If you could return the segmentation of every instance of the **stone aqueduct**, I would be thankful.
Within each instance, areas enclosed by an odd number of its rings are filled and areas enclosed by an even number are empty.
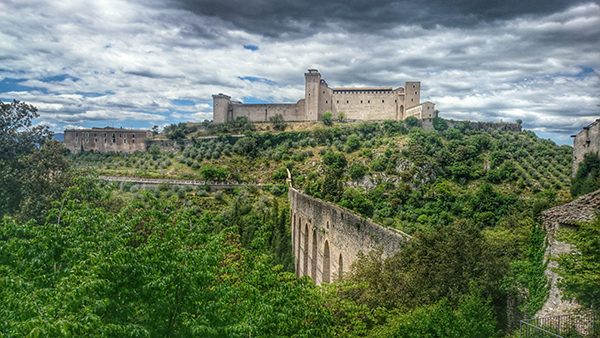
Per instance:
[[[385,228],[347,210],[304,194],[290,186],[289,193],[291,216],[292,248],[295,259],[295,269],[298,277],[310,276],[316,285],[333,282],[350,267],[357,258],[359,252],[367,253],[374,248],[382,247],[384,256],[390,256],[401,249],[401,244],[412,238],[412,237],[400,231],[390,228]]]

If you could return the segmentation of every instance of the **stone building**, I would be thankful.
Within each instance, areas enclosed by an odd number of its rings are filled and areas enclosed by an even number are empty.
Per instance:
[[[348,120],[402,120],[409,116],[413,116],[419,119],[431,119],[437,117],[434,104],[430,102],[420,103],[420,82],[406,82],[404,86],[394,89],[390,87],[344,88],[330,88],[316,69],[309,69],[305,76],[305,97],[296,103],[282,104],[246,104],[231,100],[231,97],[223,94],[213,95],[213,122],[222,123],[230,121],[242,116],[253,122],[268,122],[270,117],[281,114],[285,121],[319,121],[325,112],[330,111],[335,115],[340,111],[344,111]]]
[[[573,151],[573,172],[572,174],[574,178],[577,171],[579,165],[583,160],[586,153],[594,153],[599,154],[600,150],[600,119],[597,120],[585,127],[578,134],[574,136]]]
[[[132,153],[137,150],[142,151],[146,150],[145,140],[152,139],[152,132],[148,130],[138,130],[115,128],[108,127],[102,128],[94,128],[90,129],[72,129],[64,131],[64,145],[73,153],[77,153],[81,151],[87,151],[91,150],[99,152],[121,152]]]
[[[600,211],[600,190],[594,192],[584,195],[571,202],[545,210],[541,214],[543,218],[543,227],[546,231],[547,247],[545,254],[545,260],[548,261],[548,266],[545,272],[550,286],[549,296],[542,308],[536,313],[535,317],[545,317],[562,315],[579,308],[579,305],[573,300],[562,300],[562,293],[557,285],[560,277],[550,269],[558,268],[558,263],[549,259],[552,257],[557,257],[561,254],[570,252],[571,246],[556,239],[557,230],[563,229],[567,229],[575,231],[578,229],[577,222],[592,222]]]

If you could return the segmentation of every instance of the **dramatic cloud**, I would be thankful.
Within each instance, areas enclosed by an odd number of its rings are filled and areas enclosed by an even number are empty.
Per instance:
[[[212,95],[221,92],[247,102],[295,102],[304,96],[304,71],[316,67],[331,86],[402,86],[405,81],[417,80],[422,82],[422,100],[431,100],[446,118],[492,121],[523,119],[524,127],[561,143],[570,144],[569,136],[600,116],[600,5],[587,1],[462,1],[458,3],[439,0],[420,1],[297,1],[265,0],[258,2],[239,1],[141,0],[136,2],[120,0],[83,1],[8,0],[0,4],[0,100],[23,100],[40,108],[40,119],[56,130],[73,126],[116,126],[145,128],[183,121],[199,121],[212,118]]]

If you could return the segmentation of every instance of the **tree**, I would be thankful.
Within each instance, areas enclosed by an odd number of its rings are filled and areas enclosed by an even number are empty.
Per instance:
[[[594,153],[588,153],[584,155],[584,160],[580,163],[576,174],[571,183],[571,197],[576,198],[580,196],[600,189],[600,158],[598,154]]]
[[[159,134],[159,127],[158,125],[154,125],[151,130],[154,137],[155,136]]]
[[[329,128],[320,126],[318,126],[312,129],[312,136],[322,144],[326,142],[326,141],[329,137]]]
[[[285,130],[286,126],[286,124],[282,115],[280,114],[276,114],[275,116],[271,116],[269,119],[272,124],[273,124],[273,128],[276,130],[282,131]]]
[[[408,116],[404,121],[405,124],[408,129],[415,127],[419,125],[419,119],[413,116]]]
[[[37,108],[31,105],[17,101],[6,103],[0,101],[0,216],[18,214],[28,219],[33,216],[37,220],[41,222],[45,217],[45,213],[49,208],[48,200],[59,196],[70,184],[70,178],[69,173],[70,165],[63,157],[65,149],[60,142],[51,140],[53,134],[46,125],[33,126],[32,120],[38,117]]]
[[[337,114],[337,118],[339,122],[344,122],[346,118],[346,114],[345,111],[339,111]]]
[[[325,112],[321,119],[326,126],[332,126],[333,123],[332,118],[333,114],[330,112]]]
[[[600,306],[600,218],[596,218],[596,220],[590,223],[585,222],[579,223],[578,230],[561,230],[558,239],[572,245],[569,253],[560,254],[557,259],[559,266],[555,270],[562,278],[558,285],[564,292],[564,298],[576,298],[579,304],[597,310]]]
[[[440,131],[444,131],[448,129],[448,125],[444,119],[442,118],[437,117],[432,119],[434,120],[432,121],[434,129]]]
[[[524,122],[520,119],[517,119],[516,122],[516,123],[520,125]]]
[[[350,134],[352,135],[349,135],[346,141],[347,152],[352,152],[360,148],[360,140],[359,136],[355,134]]]
[[[0,249],[0,336],[17,337],[33,336],[120,337],[270,337],[317,337],[328,336],[332,313],[325,307],[321,292],[306,278],[296,279],[294,274],[280,271],[281,267],[272,267],[269,257],[258,251],[241,248],[239,236],[230,230],[217,233],[207,233],[211,226],[210,217],[199,218],[188,210],[175,210],[169,201],[161,202],[148,195],[149,203],[132,205],[114,214],[96,207],[100,199],[108,198],[111,191],[84,185],[73,188],[52,211],[52,222],[37,227],[30,223],[17,223],[6,219],[0,223],[0,233],[4,238]]]

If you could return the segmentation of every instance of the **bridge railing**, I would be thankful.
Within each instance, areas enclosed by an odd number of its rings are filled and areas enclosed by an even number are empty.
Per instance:
[[[520,338],[569,338],[600,337],[600,324],[597,320],[597,314],[591,311],[558,316],[539,318],[534,318],[520,321]]]

